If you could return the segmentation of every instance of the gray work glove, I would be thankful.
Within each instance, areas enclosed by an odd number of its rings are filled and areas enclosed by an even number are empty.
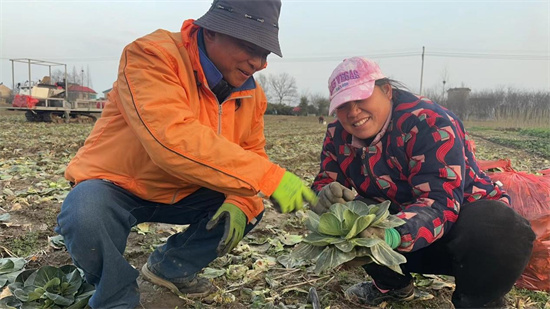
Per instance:
[[[318,196],[318,202],[311,209],[319,215],[328,211],[329,211],[331,205],[337,203],[345,203],[354,200],[355,196],[352,190],[349,189],[337,182],[333,182],[323,187]]]

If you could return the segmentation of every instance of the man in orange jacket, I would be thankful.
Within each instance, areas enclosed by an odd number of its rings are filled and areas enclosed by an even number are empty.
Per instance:
[[[269,161],[264,149],[265,144],[263,116],[267,106],[265,94],[251,76],[266,67],[266,58],[270,52],[282,56],[278,39],[280,0],[247,1],[237,0],[215,0],[208,12],[198,20],[185,20],[180,32],[175,33],[159,30],[136,40],[125,48],[121,57],[117,80],[108,96],[108,103],[84,145],[68,165],[65,177],[75,185],[63,203],[56,231],[62,235],[75,264],[83,270],[87,281],[97,288],[89,303],[92,308],[133,308],[139,304],[138,273],[123,257],[127,239],[132,227],[142,222],[162,222],[172,224],[189,224],[188,229],[169,238],[166,244],[155,250],[142,268],[142,274],[147,280],[189,297],[206,295],[212,291],[212,284],[206,279],[197,277],[197,273],[217,257],[228,253],[257,224],[263,213],[262,198],[269,197],[281,212],[288,213],[302,208],[304,202],[315,203],[315,194],[295,175]]]

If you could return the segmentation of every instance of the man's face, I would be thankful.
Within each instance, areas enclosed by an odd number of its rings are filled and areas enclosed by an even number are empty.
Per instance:
[[[209,31],[205,29],[204,34],[205,45],[208,56],[213,63],[221,73],[226,81],[231,85],[235,87],[239,87],[256,72],[261,70],[265,67],[267,57],[270,52],[251,43],[219,33]]]

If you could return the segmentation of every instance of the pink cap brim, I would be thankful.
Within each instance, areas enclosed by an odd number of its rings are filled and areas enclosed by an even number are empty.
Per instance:
[[[363,100],[368,98],[372,95],[375,85],[375,80],[369,80],[371,81],[354,86],[337,93],[334,97],[332,97],[330,102],[329,109],[329,115],[333,113],[336,108],[345,103],[352,101]]]

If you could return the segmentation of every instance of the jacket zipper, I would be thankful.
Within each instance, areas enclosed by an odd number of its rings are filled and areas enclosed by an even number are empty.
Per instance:
[[[173,204],[177,202],[177,200],[176,199],[178,194],[181,190],[182,189],[177,189],[175,193],[173,194],[172,201],[171,200],[170,204]]]
[[[223,102],[220,104],[218,104],[218,135],[221,135],[222,119],[222,114],[223,110],[222,107]]]
[[[365,171],[370,179],[372,184],[375,189],[376,190],[384,196],[385,196],[384,192],[382,192],[378,186],[378,185],[375,178],[371,171],[371,168],[368,155],[367,156],[367,151],[368,151],[367,147],[362,147],[363,152],[361,158],[365,167]]]
[[[217,134],[221,136],[222,120],[223,109],[222,106],[223,104],[229,100],[227,99],[220,103],[219,102],[216,97],[216,101],[218,104],[218,127]],[[232,98],[229,99],[234,100],[240,99],[249,98],[253,97],[250,95],[248,96],[240,96]],[[215,96],[211,90],[209,88],[208,90]]]

